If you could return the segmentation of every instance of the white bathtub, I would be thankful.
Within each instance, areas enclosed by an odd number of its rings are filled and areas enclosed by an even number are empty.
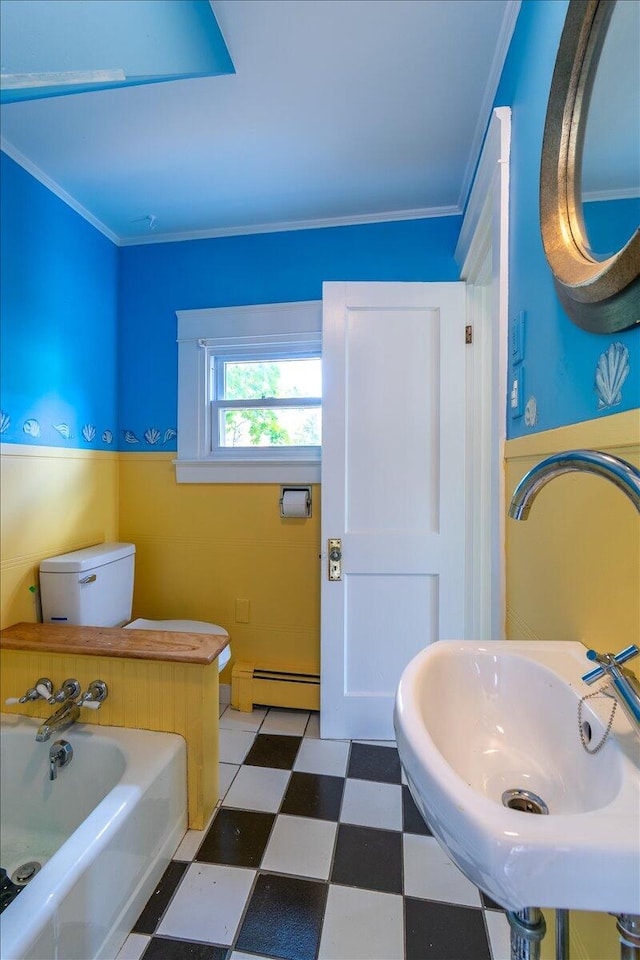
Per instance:
[[[114,958],[165,869],[187,828],[186,745],[178,735],[77,724],[42,744],[34,740],[39,721],[3,713],[0,722],[1,765],[0,864],[10,874],[25,861],[38,860],[44,866],[3,913],[0,922],[0,960],[86,960]],[[49,780],[49,746],[57,739],[67,740],[75,750],[71,764],[59,770],[56,781]]]

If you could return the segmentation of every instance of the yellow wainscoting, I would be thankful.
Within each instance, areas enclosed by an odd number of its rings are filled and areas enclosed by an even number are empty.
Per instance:
[[[562,639],[580,641],[601,651],[614,652],[640,640],[640,518],[629,500],[611,484],[601,478],[573,472],[553,480],[537,495],[527,522],[506,521],[507,635],[509,639]],[[548,455],[582,447],[611,453],[640,466],[640,414],[636,410],[508,441],[505,448],[507,499],[525,472]],[[614,919],[605,914],[571,912],[571,960],[611,960],[620,954]],[[543,958],[553,959],[553,911],[545,911],[550,932],[543,943]]]
[[[47,676],[57,688],[68,678],[77,678],[83,691],[95,679],[105,680],[110,695],[98,711],[82,710],[82,722],[176,733],[184,737],[187,747],[188,820],[190,829],[202,829],[214,810],[218,797],[218,733],[219,697],[217,660],[207,666],[125,658],[9,650],[1,650],[0,655],[0,695],[4,710],[41,718],[49,716],[55,708],[42,701],[31,704],[3,706],[8,697],[21,696],[38,678]],[[43,758],[47,756],[48,745],[43,743]],[[72,727],[66,734],[72,738]]]
[[[231,659],[265,664],[314,665],[319,673],[320,641],[320,486],[313,487],[313,516],[309,519],[282,519],[279,511],[280,485],[270,484],[176,484],[173,453],[121,453],[120,474],[120,539],[136,544],[136,576],[133,615],[151,618],[192,618],[218,623],[231,634]],[[236,600],[248,600],[248,621],[237,619]],[[230,666],[222,673],[222,681],[231,682]]]
[[[91,451],[30,446],[19,444],[1,444],[0,483],[2,491],[0,522],[1,565],[0,628],[22,621],[35,622],[38,618],[37,595],[29,587],[37,587],[39,563],[43,558],[118,538],[118,491],[119,455],[115,452]]]

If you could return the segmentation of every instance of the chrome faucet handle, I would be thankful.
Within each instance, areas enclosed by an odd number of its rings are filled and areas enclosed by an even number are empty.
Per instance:
[[[52,695],[53,687],[53,683],[47,678],[40,678],[36,681],[35,688],[40,698],[47,699]]]
[[[73,747],[68,741],[62,740],[57,740],[51,746],[49,750],[49,779],[53,780],[57,779],[58,768],[62,768],[69,764],[73,758]]]
[[[39,699],[48,699],[51,695],[53,688],[53,682],[47,678],[39,678],[33,687],[28,689],[24,695],[20,698],[12,697],[5,700],[6,704],[11,705],[19,703],[20,704],[37,701]]]
[[[98,709],[102,703],[108,697],[108,688],[105,682],[100,680],[95,680],[90,683],[87,689],[78,701],[78,705],[82,707],[87,707],[91,709]]]
[[[80,683],[75,679],[71,678],[64,681],[60,689],[50,696],[48,700],[49,704],[63,703],[67,700],[77,698],[80,694],[81,690]]]
[[[640,654],[640,648],[635,644],[631,644],[617,654],[600,654],[596,651],[592,649],[588,650],[586,654],[587,658],[600,664],[600,666],[585,674],[581,678],[584,683],[591,684],[603,677],[607,672],[606,668],[613,665],[621,666],[622,664]]]

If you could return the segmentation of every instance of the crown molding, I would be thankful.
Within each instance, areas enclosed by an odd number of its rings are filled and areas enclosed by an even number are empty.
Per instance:
[[[495,49],[494,55],[481,106],[478,113],[478,120],[474,134],[468,160],[463,177],[458,203],[459,209],[464,210],[468,199],[488,126],[492,116],[492,109],[507,55],[521,7],[522,0],[508,0]]]
[[[120,238],[111,230],[35,164],[14,147],[9,141],[2,137],[0,141],[0,149],[51,192],[66,204],[112,242],[116,245],[120,245]]]
[[[293,231],[432,218],[462,215],[462,208],[455,205],[422,208],[340,217],[256,224],[157,234],[148,234],[124,238],[119,236],[96,217],[49,176],[4,138],[0,138],[0,149],[20,166],[118,247],[218,238],[234,236]]]
[[[640,193],[636,187],[625,188],[584,192],[582,198],[582,203],[613,200],[622,200],[637,199],[640,197]]]
[[[392,211],[380,213],[330,218],[245,225],[234,227],[218,228],[143,236],[118,239],[119,246],[128,246],[175,242],[267,233],[283,232],[399,221],[454,216],[459,216],[463,213],[459,206],[448,206]]]

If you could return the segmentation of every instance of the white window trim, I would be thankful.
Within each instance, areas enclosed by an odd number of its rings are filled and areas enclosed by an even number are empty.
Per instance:
[[[319,483],[321,469],[319,451],[310,456],[304,448],[284,454],[279,450],[266,459],[263,452],[259,459],[248,459],[246,454],[239,458],[237,453],[223,459],[218,453],[214,458],[208,447],[208,358],[212,349],[224,349],[253,345],[307,346],[311,349],[321,348],[322,334],[322,300],[288,303],[178,311],[178,458],[174,461],[178,483]]]

